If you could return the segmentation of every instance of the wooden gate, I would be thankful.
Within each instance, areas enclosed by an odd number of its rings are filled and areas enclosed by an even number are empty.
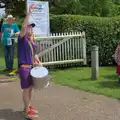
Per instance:
[[[85,32],[76,32],[74,33],[64,33],[60,34],[58,33],[54,33],[49,36],[45,37],[37,37],[35,38],[37,42],[38,47],[37,51],[40,59],[43,64],[43,65],[47,66],[52,65],[59,65],[64,64],[62,65],[75,63],[82,62],[83,62],[84,66],[86,63],[86,41]]]

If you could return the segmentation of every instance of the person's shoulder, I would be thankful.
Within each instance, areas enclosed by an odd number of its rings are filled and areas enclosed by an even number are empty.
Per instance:
[[[3,23],[3,25],[9,25],[7,23]]]
[[[25,36],[21,37],[22,36],[18,35],[18,39],[25,39]]]
[[[19,26],[15,23],[11,24],[14,26]]]
[[[19,34],[18,39],[18,40],[21,44],[22,41],[22,43],[26,43],[26,37],[25,36],[21,37]]]
[[[4,26],[4,27],[8,25],[7,23],[3,23],[2,26]]]
[[[17,25],[18,24],[14,23],[13,22],[12,27],[16,27]]]

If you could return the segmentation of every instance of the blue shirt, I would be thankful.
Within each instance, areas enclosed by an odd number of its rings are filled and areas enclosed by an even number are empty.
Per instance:
[[[2,43],[3,45],[7,45],[7,39],[10,38],[14,38],[14,36],[10,37],[11,31],[13,31],[13,33],[19,32],[19,29],[17,25],[13,23],[13,24],[10,25],[6,23],[7,24],[3,24],[1,29],[2,35]]]

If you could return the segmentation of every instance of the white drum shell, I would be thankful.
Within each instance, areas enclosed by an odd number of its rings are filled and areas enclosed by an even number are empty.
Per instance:
[[[35,77],[35,76],[34,77],[31,69],[31,76],[32,76],[32,80],[33,80],[33,87],[34,89],[39,90],[45,88],[46,87],[49,81],[49,75],[48,74],[44,76],[41,77]],[[38,68],[38,67],[35,67],[35,68]],[[34,68],[33,69],[34,69]]]

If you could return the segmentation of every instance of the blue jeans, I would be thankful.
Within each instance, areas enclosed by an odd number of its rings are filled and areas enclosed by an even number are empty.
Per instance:
[[[11,69],[9,70],[13,69],[14,57],[14,46],[12,45],[8,46],[4,46],[4,56],[6,65],[6,69]]]

